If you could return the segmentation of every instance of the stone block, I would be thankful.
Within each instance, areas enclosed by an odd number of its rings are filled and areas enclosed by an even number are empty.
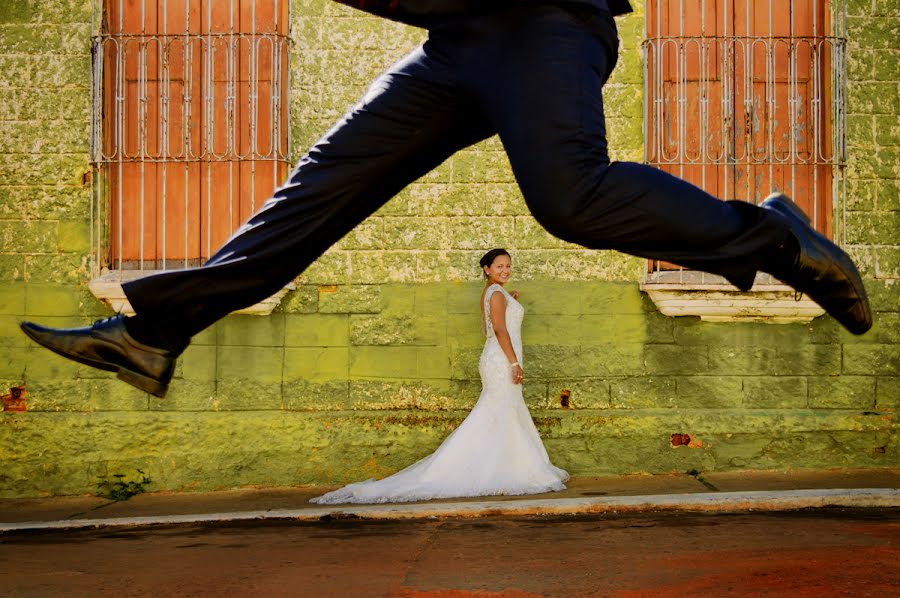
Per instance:
[[[377,313],[381,311],[381,285],[354,285],[352,286],[327,286],[319,287],[318,292],[319,312],[324,313],[332,313],[336,314],[347,313]]]
[[[524,247],[532,249],[537,248],[562,248],[566,246],[565,242],[549,233],[531,216],[519,216],[514,218],[514,231],[512,237],[515,241],[516,247]]]
[[[350,343],[357,346],[368,345],[430,345],[443,344],[446,337],[445,321],[441,316],[427,316],[420,314],[406,314],[390,315],[385,313],[374,315],[360,315],[354,314],[350,316]]]
[[[872,251],[875,259],[875,276],[878,278],[900,278],[900,247],[894,246],[875,247]]]
[[[151,396],[149,398],[149,410],[166,412],[171,411],[199,412],[219,410],[220,403],[217,397],[217,382],[213,381],[205,381],[186,378],[173,381],[165,398],[161,399]]]
[[[481,184],[484,193],[486,210],[485,213],[489,215],[527,215],[531,213],[524,201],[521,191],[516,183],[512,182],[495,182],[487,181]]]
[[[256,386],[266,384],[281,384],[285,349],[281,347],[239,346],[218,346],[217,351],[217,367],[216,376],[220,383],[227,381],[234,381],[245,386],[248,393],[254,393]]]
[[[447,305],[448,286],[445,284],[425,284],[415,286],[414,313],[432,316],[446,313]]]
[[[876,115],[873,117],[875,128],[875,144],[882,146],[896,146],[900,145],[900,125],[897,121],[896,115]]]
[[[438,250],[421,250],[414,253],[413,257],[415,261],[416,275],[416,279],[419,284],[437,283],[446,281],[448,277],[448,273],[449,259],[446,251]]]
[[[840,347],[833,345],[808,345],[800,348],[777,348],[777,357],[772,367],[773,373],[786,376],[795,375],[826,375],[839,374],[841,370],[841,354]]]
[[[146,412],[149,408],[151,403],[162,401],[157,398],[125,383],[113,377],[108,377],[90,379],[90,400],[87,411],[130,412]],[[181,380],[172,381],[172,387],[180,386]]]
[[[485,181],[494,182],[510,182],[514,180],[506,153],[499,151],[482,151],[478,149],[459,152],[453,156],[452,162],[453,182],[473,182],[480,183]]]
[[[58,223],[50,221],[46,222],[38,221],[0,221],[0,251],[11,253],[51,253],[57,251]]]
[[[900,376],[886,376],[877,378],[876,385],[876,402],[875,407],[880,410],[883,409],[895,409],[900,408]]]
[[[847,217],[847,242],[854,244],[893,244],[900,241],[900,212],[848,212]]]
[[[541,400],[529,403],[529,407],[544,409],[606,409],[610,407],[610,380],[605,378],[584,378],[568,380],[548,380],[547,389]],[[528,379],[528,372],[526,372],[526,386],[530,388],[535,385]]]
[[[314,382],[303,379],[288,381],[286,380],[282,387],[283,409],[294,411],[317,411],[346,410],[352,407],[349,394],[350,382],[346,380],[333,380],[322,382]]]
[[[285,315],[285,337],[284,344],[289,347],[300,346],[348,346],[350,337],[349,326],[350,317],[344,314],[310,314],[306,315]]]
[[[275,311],[279,313],[294,314],[304,314],[315,313],[318,309],[319,287],[312,285],[301,285],[286,295],[278,306]]]
[[[480,301],[484,288],[483,282],[470,282],[466,283],[456,282],[448,285],[447,296],[447,314],[461,314],[474,316],[475,321],[478,322],[480,311]]]
[[[88,254],[72,254],[42,255],[26,255],[24,260],[25,264],[25,278],[29,283],[44,284],[74,284],[83,283],[89,277],[89,267]]]
[[[580,300],[584,288],[584,284],[541,281],[529,281],[518,283],[510,283],[509,288],[516,286],[521,294],[519,300],[526,309],[526,314],[530,317],[534,315],[543,315],[556,316],[561,315],[577,317],[581,315]]]
[[[469,409],[479,397],[477,393],[460,396],[449,382],[438,380],[353,380],[350,384],[350,399],[354,410],[400,410],[411,409],[427,412],[445,411],[459,409]],[[391,415],[384,418],[390,421]]]
[[[416,263],[413,254],[407,251],[394,251],[354,251],[349,254],[350,266],[348,281],[353,284],[406,283],[416,282]]]
[[[350,347],[350,377],[403,378],[415,378],[417,374],[417,347],[402,347],[392,346],[374,347]]]
[[[345,347],[309,347],[297,348],[289,347],[285,349],[283,378],[285,382],[302,381],[316,383],[323,383],[347,379],[350,371],[350,356],[349,349]]]
[[[301,284],[308,285],[323,285],[346,284],[350,283],[350,256],[348,252],[336,249],[330,249],[305,270],[298,279]]]
[[[33,344],[33,348],[19,349],[25,352],[25,374],[28,380],[54,381],[81,378],[93,378],[110,376],[107,372],[77,363],[38,346]]]
[[[25,272],[25,256],[16,254],[7,254],[5,255],[0,255],[0,277],[6,281],[20,281],[24,280]]]
[[[367,249],[381,249],[385,247],[385,222],[384,218],[378,217],[371,217],[355,227],[340,240],[336,246],[340,249],[348,250]]]
[[[456,346],[451,348],[451,379],[456,380],[478,380],[480,376],[479,371],[479,359],[482,351],[481,347],[466,347]],[[536,353],[535,348],[530,346],[528,356]],[[532,374],[537,377],[541,377],[540,372],[536,371]],[[528,363],[527,360],[522,363]]]
[[[580,306],[580,313],[586,314],[601,314],[605,315],[616,314],[643,314],[645,310],[641,291],[636,283],[606,282],[590,282],[584,284],[584,288],[578,293],[581,299]]]
[[[482,329],[479,323],[479,316],[476,314],[447,314],[445,318],[448,333],[447,340],[449,345],[460,347],[482,347],[485,341]],[[523,341],[529,345],[533,343],[529,341]]]
[[[708,356],[708,351],[705,345],[684,346],[663,344],[649,344],[644,347],[644,363],[647,371],[651,373],[664,374],[677,374],[706,373],[710,368],[711,362]]]
[[[894,376],[900,369],[900,346],[883,344],[861,344],[857,345],[843,345],[843,361],[842,374]]]
[[[25,379],[27,371],[27,363],[28,353],[20,350],[0,352],[0,388],[19,384]]]
[[[644,362],[645,352],[645,345],[641,343],[624,343],[596,344],[583,346],[577,354],[581,358],[568,366],[575,369],[574,376],[620,376],[639,375],[648,372]]]
[[[758,376],[743,378],[743,407],[755,409],[798,409],[807,407],[808,399],[807,378],[798,376]]]
[[[863,335],[854,335],[841,328],[839,333],[841,342],[847,344],[900,344],[900,313],[896,312],[876,312],[874,315],[874,323],[872,328],[868,332]]]
[[[217,343],[221,346],[283,347],[285,343],[285,315],[278,313],[274,313],[264,317],[248,315],[230,315],[217,323]]]
[[[451,374],[450,357],[450,349],[444,346],[438,346],[436,347],[420,347],[417,351],[417,375],[419,378],[432,379],[449,379]]]
[[[475,217],[448,217],[448,228],[449,238],[443,240],[442,246],[453,249],[472,250],[482,255],[491,249],[501,247],[507,248],[520,245],[521,241],[515,234],[515,219],[510,216],[479,216]],[[516,272],[516,261],[513,255],[513,271]],[[479,266],[476,259],[475,265]]]
[[[678,393],[677,392],[676,377],[656,376],[648,377],[640,376],[637,377],[614,378],[610,380],[610,407],[617,409],[645,409],[672,408],[676,406]]]
[[[876,209],[877,181],[854,179],[847,182],[847,188],[846,205],[848,210],[853,211],[872,211]],[[872,117],[866,116],[871,122]],[[859,151],[866,151],[861,149]]]
[[[822,376],[810,377],[808,381],[809,391],[809,406],[813,408],[846,409],[852,409],[863,410],[875,407],[876,389],[876,378],[869,376],[843,376]]]
[[[613,252],[599,252],[583,249],[522,249],[515,252],[516,275],[518,280],[538,280],[571,281],[592,280],[610,281],[635,279],[645,264],[644,260],[627,256]]]
[[[877,206],[879,210],[888,211],[900,211],[900,179],[895,178],[893,179],[879,180],[874,184],[877,195]]]
[[[0,345],[7,351],[15,349],[35,346],[33,342],[21,331],[19,325],[22,320],[22,316],[12,316],[2,315],[0,318]]]
[[[868,81],[874,79],[875,50],[867,49],[857,49],[848,55],[848,77],[850,81]],[[857,137],[848,135],[849,139],[856,141]]]
[[[727,346],[714,348],[709,355],[709,372],[714,374],[735,375],[771,374],[775,372],[776,348]]]
[[[875,120],[871,114],[852,114],[847,117],[847,139],[852,139],[854,148],[862,149],[864,147],[871,147],[875,145]]]
[[[653,317],[649,314],[622,314],[614,317],[602,315],[584,315],[577,318],[575,335],[583,345],[588,346],[595,344],[608,344],[612,341],[629,344],[642,344],[648,342],[668,340],[665,330],[671,323],[671,319],[663,318],[654,321],[654,325],[660,325],[661,329],[656,330],[655,339],[650,339],[652,327],[648,321]]]
[[[181,375],[183,379],[198,382],[215,382],[217,375],[217,346],[193,344],[192,343],[179,358],[181,366]]]
[[[891,49],[896,48],[896,41],[900,36],[900,24],[896,18],[878,18],[858,19],[848,16],[848,32],[862,48],[878,48]]]
[[[386,249],[439,249],[444,248],[448,234],[448,223],[446,219],[437,217],[408,216],[384,216],[383,221],[383,244]]]
[[[42,377],[33,377],[26,384],[27,391],[26,404],[29,412],[48,412],[67,411],[82,412],[90,410],[89,406],[91,395],[91,379],[57,379]],[[145,409],[146,407],[146,394],[143,398]]]
[[[582,343],[582,319],[577,316],[541,315],[528,315],[523,324],[522,335],[523,343],[526,347],[532,345],[549,345],[579,347]]]
[[[681,345],[707,345],[711,347],[758,347],[799,347],[808,344],[811,332],[812,323],[785,324],[776,326],[765,323],[730,322],[726,323],[704,322],[695,318],[675,318],[674,333],[675,341]]]
[[[256,379],[250,380],[246,379],[219,378],[216,383],[216,410],[221,411],[229,410],[258,412],[268,410],[281,410],[283,401],[283,390],[281,380],[274,382]]]
[[[729,409],[741,407],[741,392],[742,386],[740,376],[679,376],[675,378],[677,395],[675,401],[678,408],[695,409]]]

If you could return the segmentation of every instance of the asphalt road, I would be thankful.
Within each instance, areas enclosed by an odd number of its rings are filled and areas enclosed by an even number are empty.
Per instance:
[[[0,535],[0,596],[396,596],[400,597],[525,596],[870,596],[900,596],[900,510],[831,510],[771,513],[652,513],[586,516],[389,521],[333,520],[316,522],[266,521],[227,524],[8,533]]]

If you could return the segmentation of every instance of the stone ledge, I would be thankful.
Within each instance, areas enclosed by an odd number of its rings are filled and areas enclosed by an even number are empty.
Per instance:
[[[133,316],[134,312],[122,288],[122,283],[127,281],[161,272],[144,270],[145,271],[105,271],[90,281],[88,285],[93,295],[117,312]],[[269,315],[278,306],[285,295],[296,287],[295,283],[290,283],[270,297],[252,306],[233,312],[237,314],[254,315]]]
[[[804,295],[798,297],[793,289],[768,275],[759,274],[752,289],[747,292],[741,292],[722,277],[695,271],[659,271],[648,273],[639,286],[647,294],[662,314],[669,316],[699,316],[703,321],[718,322],[746,322],[751,321],[773,323],[805,323],[826,313],[819,305]]]

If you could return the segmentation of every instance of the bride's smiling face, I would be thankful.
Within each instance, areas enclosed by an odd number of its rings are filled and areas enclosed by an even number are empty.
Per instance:
[[[497,284],[504,285],[509,279],[511,275],[511,258],[506,255],[498,255],[490,266],[484,267],[484,271],[488,279],[488,284]]]

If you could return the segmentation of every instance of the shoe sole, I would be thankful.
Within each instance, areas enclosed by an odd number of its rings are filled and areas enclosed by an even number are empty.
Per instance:
[[[107,363],[88,359],[61,351],[54,347],[47,344],[39,337],[32,333],[30,329],[20,325],[21,330],[33,341],[58,355],[81,364],[98,369],[117,373],[117,378],[143,391],[163,399],[167,393],[168,385],[154,379],[121,367]]]
[[[775,193],[766,198],[761,205],[781,214],[786,217],[798,219],[809,228],[817,235],[823,236],[812,228],[810,219],[792,200],[782,193]],[[867,295],[861,281],[850,278],[855,292],[861,301],[868,304]],[[861,327],[851,328],[845,325],[850,332],[856,335],[862,335],[871,328],[871,324],[866,324]],[[848,264],[856,273],[856,277],[859,278],[858,272],[852,261],[842,249],[838,247],[848,262]],[[833,242],[824,237],[830,243],[834,244]]]

